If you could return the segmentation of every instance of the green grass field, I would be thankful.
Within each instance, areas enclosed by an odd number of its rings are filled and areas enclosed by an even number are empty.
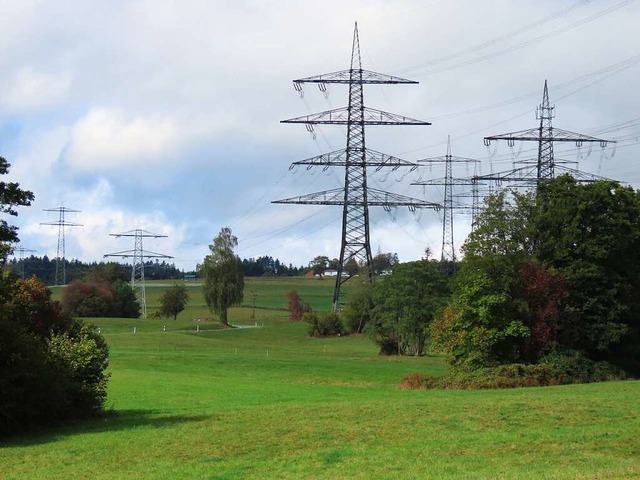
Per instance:
[[[438,357],[408,358],[378,357],[375,345],[362,336],[312,340],[305,335],[305,325],[288,322],[285,312],[257,308],[254,320],[251,308],[234,308],[229,315],[234,324],[260,327],[256,328],[221,329],[216,322],[192,320],[208,317],[199,288],[191,287],[193,302],[177,321],[161,319],[147,320],[95,319],[110,346],[111,374],[108,403],[111,416],[11,440],[0,447],[0,479],[419,479],[432,478],[571,479],[597,479],[640,478],[640,381],[498,391],[401,391],[396,388],[402,376],[412,372],[444,373],[446,364]],[[332,282],[302,283],[261,279],[247,284],[258,292],[257,306],[283,307],[286,291],[295,289],[316,308],[329,305]],[[152,312],[163,287],[151,285],[146,292]]]

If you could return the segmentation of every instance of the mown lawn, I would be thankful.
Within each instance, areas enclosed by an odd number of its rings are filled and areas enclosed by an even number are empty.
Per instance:
[[[0,480],[9,479],[369,479],[482,478],[571,479],[640,478],[640,381],[497,391],[401,391],[396,388],[402,376],[412,372],[444,373],[446,366],[440,357],[398,358],[377,356],[375,345],[362,336],[312,340],[305,335],[305,324],[288,322],[285,312],[257,309],[253,320],[250,307],[231,310],[232,322],[255,328],[221,329],[216,322],[193,320],[207,316],[194,294],[194,304],[176,320],[146,320],[95,319],[111,348],[111,375],[108,404],[113,413],[104,418],[6,441],[0,450]],[[273,299],[279,298],[278,290],[290,286],[272,287]]]

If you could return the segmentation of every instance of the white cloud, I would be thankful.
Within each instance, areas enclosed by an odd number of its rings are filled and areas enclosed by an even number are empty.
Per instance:
[[[0,107],[4,113],[24,113],[41,109],[51,108],[59,105],[68,98],[72,82],[72,76],[69,71],[50,73],[36,70],[30,67],[25,67],[17,70],[13,75],[9,76],[8,84],[3,85],[0,91]]]
[[[133,115],[120,108],[94,108],[86,115],[78,120],[71,129],[69,145],[65,157],[65,163],[72,168],[94,171],[125,167],[129,168],[138,164],[150,165],[165,164],[206,139],[222,130],[220,121],[212,117],[203,117],[193,118],[182,121],[169,115]]]

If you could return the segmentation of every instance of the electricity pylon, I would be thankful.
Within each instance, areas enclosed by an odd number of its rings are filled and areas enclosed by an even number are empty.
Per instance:
[[[42,211],[53,212],[58,212],[59,216],[59,220],[54,222],[40,223],[43,225],[58,226],[58,239],[56,257],[55,286],[66,285],[66,271],[65,248],[65,227],[75,227],[82,226],[82,224],[69,222],[65,220],[65,213],[80,213],[80,211],[61,206],[50,209],[45,209]]]
[[[317,124],[347,125],[347,149],[327,153],[298,162],[292,165],[322,166],[326,169],[332,166],[345,166],[344,187],[271,202],[274,203],[332,205],[343,205],[342,237],[338,269],[332,304],[333,311],[337,311],[341,285],[353,275],[352,265],[371,267],[372,258],[369,225],[369,206],[381,206],[388,210],[396,206],[406,206],[413,211],[418,208],[439,208],[440,205],[368,187],[367,182],[367,167],[390,168],[408,167],[415,169],[417,165],[383,153],[368,149],[365,145],[365,125],[429,125],[431,123],[365,107],[363,97],[363,85],[368,84],[414,84],[418,82],[362,69],[358,30],[356,22],[353,37],[350,69],[292,81],[296,90],[301,92],[303,83],[317,83],[321,91],[326,91],[326,84],[344,84],[349,86],[349,106],[310,115],[284,120],[280,123],[303,123],[311,133]],[[369,275],[372,275],[372,269],[368,267]]]
[[[143,248],[143,238],[166,238],[167,235],[155,234],[142,229],[135,229],[133,230],[117,234],[108,234],[111,236],[118,237],[134,237],[134,249],[107,254],[103,257],[115,257],[126,258],[133,257],[133,261],[131,279],[131,286],[134,291],[138,288],[140,298],[143,318],[147,318],[147,311],[145,285],[144,264],[145,258],[158,258],[169,259],[174,257],[163,254],[145,251]]]
[[[615,141],[599,138],[556,128],[552,126],[555,106],[550,106],[547,83],[545,79],[542,103],[537,110],[536,115],[540,122],[538,127],[530,129],[492,136],[484,138],[485,145],[489,146],[492,140],[506,140],[511,148],[516,141],[534,141],[538,143],[538,154],[537,159],[523,161],[524,166],[507,171],[473,177],[478,180],[490,180],[499,184],[504,181],[515,182],[528,186],[536,186],[542,181],[554,178],[559,173],[567,173],[581,182],[593,182],[600,177],[562,165],[570,162],[556,159],[554,155],[554,142],[573,142],[579,147],[584,143],[599,143],[603,149],[610,142],[615,144]]]
[[[25,248],[21,246],[14,249],[14,257],[16,252],[20,253],[19,254],[18,259],[18,271],[21,278],[24,279],[25,277],[25,266],[24,253],[35,253],[36,250]]]
[[[415,181],[412,185],[441,185],[445,186],[443,204],[443,224],[442,241],[441,262],[448,261],[455,265],[456,259],[454,240],[454,210],[461,208],[469,209],[467,206],[454,204],[453,199],[453,186],[472,186],[473,191],[477,192],[477,182],[469,178],[454,178],[452,172],[452,163],[477,164],[479,160],[469,158],[453,156],[451,153],[451,147],[450,136],[447,137],[447,148],[445,156],[435,157],[419,160],[418,163],[434,164],[445,163],[445,178]]]

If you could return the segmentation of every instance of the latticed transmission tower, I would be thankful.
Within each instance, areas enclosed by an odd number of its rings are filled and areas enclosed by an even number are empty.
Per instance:
[[[24,279],[25,277],[25,264],[24,253],[35,253],[36,250],[25,248],[21,246],[13,249],[14,253],[14,256],[16,256],[16,251],[19,255],[17,256],[18,266],[18,271],[21,278]]]
[[[166,238],[167,235],[155,234],[142,229],[133,230],[117,234],[110,234],[110,236],[118,237],[134,237],[134,249],[106,254],[103,257],[133,258],[131,281],[131,288],[138,291],[142,309],[142,317],[147,318],[144,265],[145,259],[156,258],[170,259],[174,257],[163,254],[143,250],[143,238]]]
[[[367,182],[367,167],[383,168],[416,167],[415,163],[405,161],[395,157],[366,148],[365,143],[365,125],[429,125],[431,123],[369,108],[364,106],[363,89],[364,84],[417,84],[413,81],[362,69],[358,30],[356,22],[353,37],[350,68],[346,70],[294,80],[295,89],[301,92],[303,83],[316,83],[322,91],[326,90],[325,84],[345,84],[349,86],[349,106],[286,120],[281,123],[305,123],[308,130],[313,131],[313,126],[318,124],[347,125],[347,149],[327,153],[298,162],[292,165],[322,166],[326,168],[333,166],[345,166],[344,187],[271,202],[273,203],[331,205],[343,205],[342,237],[338,269],[332,304],[335,312],[338,308],[341,285],[349,279],[353,272],[350,266],[354,264],[370,267],[372,259],[369,225],[369,206],[381,206],[388,210],[396,206],[406,206],[413,211],[418,208],[439,208],[438,204],[428,202],[368,187]],[[371,276],[372,269],[368,268]]]
[[[471,186],[473,194],[477,195],[477,182],[470,178],[453,178],[453,163],[472,164],[476,164],[480,161],[469,158],[454,156],[451,153],[451,147],[450,136],[447,137],[447,148],[445,156],[435,157],[419,160],[418,162],[431,165],[444,163],[445,167],[445,174],[444,178],[416,181],[411,185],[435,185],[444,186],[443,213],[443,223],[442,242],[441,261],[455,263],[456,259],[454,240],[454,210],[459,209],[469,210],[468,205],[454,204],[453,186]],[[474,195],[474,206],[478,203]],[[473,204],[472,207],[472,216],[474,209]]]
[[[65,214],[70,213],[80,213],[80,211],[61,206],[51,209],[45,209],[42,211],[53,212],[57,212],[59,215],[58,220],[54,222],[41,223],[41,225],[58,226],[58,238],[56,255],[55,286],[64,285],[66,284],[66,271],[65,248],[65,227],[77,227],[83,225],[76,223],[65,221]]]
[[[573,142],[579,147],[584,143],[599,143],[602,148],[612,141],[556,128],[552,126],[555,106],[550,106],[547,83],[545,79],[542,103],[537,110],[537,117],[540,122],[538,127],[484,138],[485,145],[489,146],[492,140],[506,140],[509,146],[513,146],[516,141],[533,141],[538,143],[538,152],[537,159],[527,160],[521,162],[524,166],[507,171],[474,177],[475,179],[493,181],[499,184],[504,181],[520,183],[524,186],[536,186],[542,181],[554,178],[559,174],[568,173],[577,180],[583,182],[591,182],[596,180],[600,177],[565,166],[572,162],[556,159],[554,155],[554,142]]]

